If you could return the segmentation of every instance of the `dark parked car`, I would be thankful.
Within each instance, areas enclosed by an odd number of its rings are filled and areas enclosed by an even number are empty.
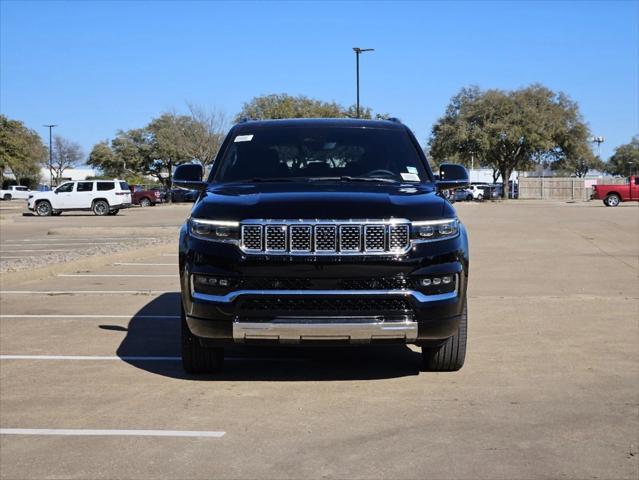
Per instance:
[[[440,165],[440,180],[436,183],[422,150],[410,129],[396,121],[331,119],[248,121],[234,126],[223,143],[206,182],[202,180],[202,166],[194,164],[180,165],[173,176],[174,185],[202,191],[179,235],[182,323],[181,343],[183,366],[189,372],[209,372],[221,369],[225,346],[234,344],[301,345],[416,344],[422,347],[423,368],[435,371],[456,371],[464,364],[467,329],[466,295],[469,258],[467,234],[453,207],[438,192],[468,185],[468,172],[459,165]]]
[[[176,188],[170,190],[169,193],[171,197],[171,201],[176,203],[183,202],[194,202],[200,192],[196,190],[187,190]]]

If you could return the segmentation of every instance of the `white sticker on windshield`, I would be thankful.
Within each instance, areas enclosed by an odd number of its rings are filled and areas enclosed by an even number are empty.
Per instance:
[[[252,141],[254,135],[252,134],[250,135],[240,135],[235,137],[234,142],[247,142]]]
[[[403,173],[402,171],[401,175],[404,181],[420,181],[420,179],[418,175],[414,173]]]
[[[408,172],[413,174],[417,174],[418,172],[417,168],[412,166],[407,166],[406,168]]]

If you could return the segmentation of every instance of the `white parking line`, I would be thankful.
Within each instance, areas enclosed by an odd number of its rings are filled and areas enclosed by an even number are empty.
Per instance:
[[[223,431],[192,431],[170,430],[130,430],[108,429],[36,429],[14,428],[0,428],[0,435],[31,435],[76,436],[134,436],[157,437],[198,437],[221,438],[227,433]]]
[[[91,318],[102,319],[111,318],[142,319],[177,319],[181,316],[175,315],[90,315],[72,314],[68,315],[58,314],[0,314],[0,318],[74,318]]]
[[[58,274],[55,276],[62,277],[132,277],[141,278],[170,277],[178,278],[177,272],[176,274]]]
[[[31,295],[35,294],[50,295],[66,295],[85,294],[89,295],[102,294],[121,294],[144,295],[152,295],[168,293],[174,293],[174,291],[168,290],[90,290],[56,291],[8,290],[0,291],[0,295],[20,295],[24,294]]]
[[[164,253],[160,256],[165,256],[167,257],[172,256],[176,256],[176,257],[180,254],[174,253]]]
[[[0,244],[0,246],[7,247],[37,246],[81,246],[88,245],[86,246],[97,245],[117,245],[123,242],[91,242],[89,243],[85,242],[81,243],[75,242],[70,243],[58,243],[54,244],[48,243],[30,243],[26,245],[17,243],[4,243]],[[130,238],[128,241],[132,241]]]
[[[137,361],[162,362],[178,362],[182,360],[181,356],[94,356],[72,355],[0,355],[0,361],[5,360],[18,360],[57,361],[122,361],[133,362]],[[224,361],[238,362],[306,362],[306,358],[291,357],[226,357]]]
[[[181,356],[97,356],[59,355],[0,355],[0,360],[62,360],[85,361],[181,361]]]
[[[39,252],[43,253],[54,252],[66,252],[70,250],[68,249],[18,249],[14,250],[10,250],[0,251],[0,255],[3,255],[5,253],[10,253],[31,252]]]
[[[176,266],[179,264],[175,263],[125,263],[117,262],[119,263],[115,263],[112,265],[119,266]]]

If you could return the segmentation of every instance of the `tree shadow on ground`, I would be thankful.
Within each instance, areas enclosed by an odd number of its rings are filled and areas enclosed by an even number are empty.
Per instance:
[[[124,338],[117,350],[117,355],[131,365],[152,373],[178,379],[221,381],[311,381],[334,380],[368,380],[400,377],[418,374],[421,363],[421,355],[404,345],[364,346],[345,347],[277,346],[269,347],[233,345],[225,349],[225,364],[222,372],[209,375],[193,375],[185,373],[179,360],[180,354],[180,321],[179,317],[180,293],[170,292],[155,298],[140,309],[130,321]],[[134,357],[174,357],[166,360],[143,360]],[[100,328],[108,330],[123,330],[110,325],[101,325]]]

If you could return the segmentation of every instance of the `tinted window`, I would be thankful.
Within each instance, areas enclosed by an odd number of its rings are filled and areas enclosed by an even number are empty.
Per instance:
[[[93,182],[79,182],[77,188],[76,192],[89,192],[93,190]]]
[[[16,190],[21,191],[26,191],[28,190],[27,187],[21,186],[17,187],[16,186]]]
[[[130,191],[130,188],[127,182],[119,182],[120,189],[124,191]]]
[[[97,190],[100,191],[106,191],[115,189],[115,183],[113,182],[97,182]]]
[[[637,176],[634,178],[635,184],[635,185],[639,185],[639,176]]]
[[[287,178],[304,180],[321,177],[359,177],[388,179],[406,182],[431,181],[407,132],[402,129],[332,127],[300,127],[260,128],[252,134],[247,133],[237,136],[226,151],[215,174],[215,180],[224,182],[245,180]]]
[[[73,191],[74,183],[70,182],[69,183],[65,183],[56,189],[56,192],[66,193],[71,192]]]

